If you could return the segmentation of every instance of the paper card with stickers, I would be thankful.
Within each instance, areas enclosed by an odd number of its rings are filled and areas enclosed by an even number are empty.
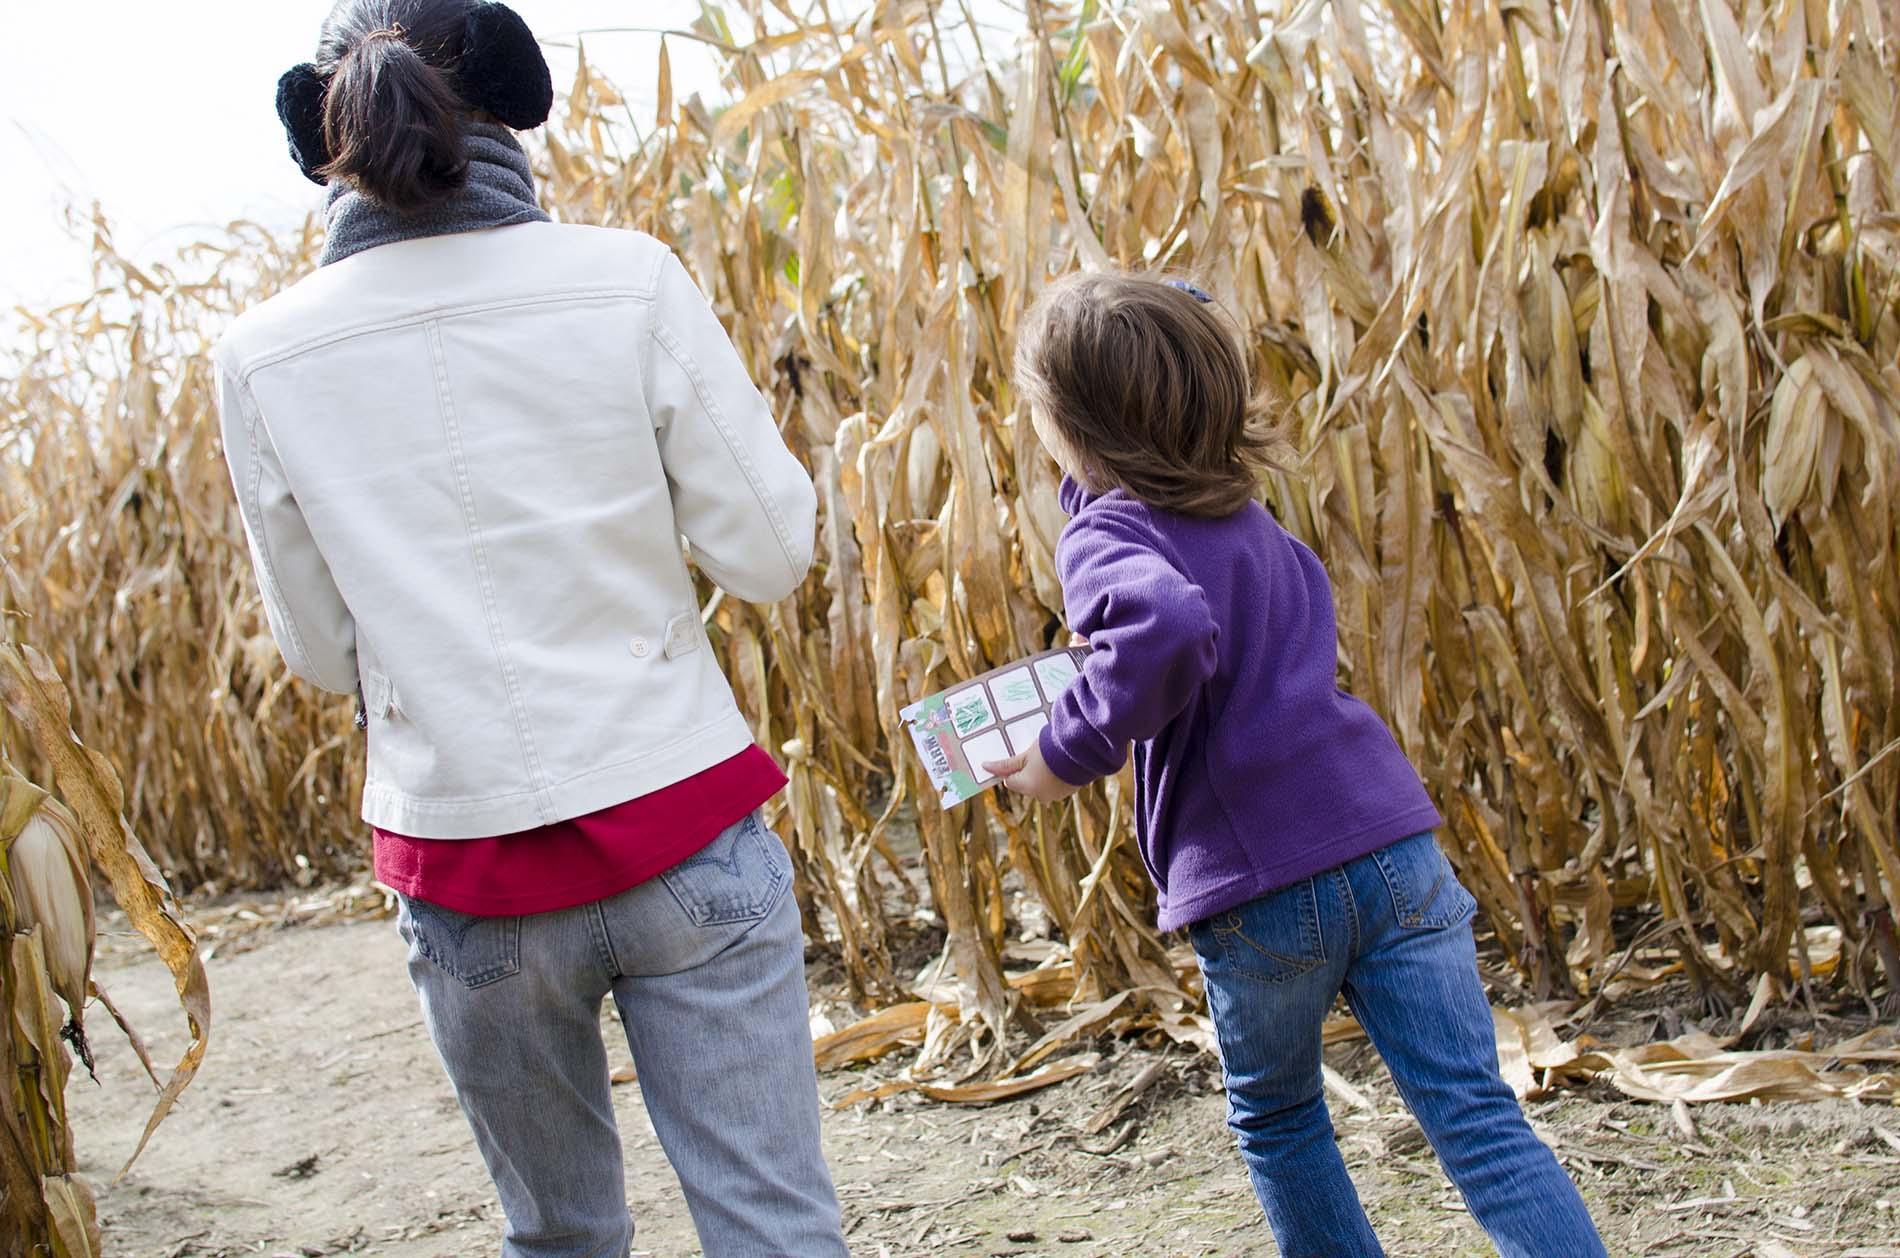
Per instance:
[[[991,671],[915,702],[900,712],[944,809],[961,804],[997,782],[981,768],[985,763],[1009,759],[1032,745],[1048,722],[1048,712],[1062,692],[1077,678],[1088,648],[1071,647],[1045,652]]]

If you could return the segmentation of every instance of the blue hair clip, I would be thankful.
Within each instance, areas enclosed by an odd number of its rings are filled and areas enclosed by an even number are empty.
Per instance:
[[[1174,279],[1165,281],[1172,287],[1184,292],[1199,302],[1205,304],[1211,304],[1213,299],[1209,294],[1196,286],[1183,280]]]

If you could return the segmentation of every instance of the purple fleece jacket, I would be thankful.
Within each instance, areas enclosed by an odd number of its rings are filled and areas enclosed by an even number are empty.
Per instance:
[[[1087,637],[1091,649],[1079,678],[1055,705],[1040,745],[1055,776],[1077,786],[1116,773],[1134,745],[1139,850],[1159,892],[1159,927],[1171,931],[1440,825],[1441,820],[1411,765],[1378,715],[1336,686],[1336,623],[1329,581],[1320,561],[1256,503],[1218,520],[1153,509],[1119,490],[1093,497],[1073,481],[1064,481],[1060,501],[1073,518],[1059,539],[1057,561],[1070,627]]]

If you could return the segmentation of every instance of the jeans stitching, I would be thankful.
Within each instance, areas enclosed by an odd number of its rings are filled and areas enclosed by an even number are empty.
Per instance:
[[[1445,869],[1441,863],[1435,871],[1432,885],[1415,912],[1415,916],[1422,921],[1435,903],[1436,904],[1443,889],[1445,878]]]
[[[1323,959],[1293,956],[1265,947],[1251,939],[1241,927],[1235,927],[1224,933],[1230,938],[1240,940],[1255,954],[1293,968],[1295,972],[1282,977],[1295,977],[1304,971],[1301,967],[1309,969]],[[1302,914],[1301,932],[1303,945],[1310,945],[1303,913]]]
[[[1402,925],[1410,925],[1410,914],[1409,899],[1405,893],[1401,879],[1396,877],[1385,852],[1382,850],[1373,854],[1375,866],[1378,870],[1392,902],[1396,920]]]
[[[1327,958],[1319,917],[1318,898],[1318,888],[1315,880],[1308,878],[1307,883],[1307,892],[1302,898],[1301,904],[1303,936],[1307,949],[1316,960],[1316,964],[1324,964]]]
[[[1421,906],[1415,907],[1406,889],[1406,881],[1388,848],[1375,851],[1371,855],[1392,900],[1396,920],[1401,927],[1413,930],[1443,929],[1457,924],[1470,913],[1456,910],[1448,914],[1428,917],[1428,910],[1442,898],[1448,880],[1457,888],[1456,877],[1434,840],[1429,840],[1430,852],[1436,859],[1432,887]],[[1399,842],[1408,844],[1419,835]]]
[[[444,930],[454,938],[456,947],[460,947],[471,930],[483,920],[471,915],[461,915],[470,919],[460,924],[444,917],[441,910],[418,900],[411,905],[410,922],[414,945],[419,953],[450,978],[472,991],[520,972],[520,916],[510,916],[499,921],[504,940],[501,957],[492,965],[464,973],[458,964],[449,958],[447,950],[432,943],[422,922],[426,921]]]
[[[719,868],[734,878],[740,877],[741,853],[735,840],[730,854],[724,857],[711,854],[715,844],[709,844],[699,852],[679,862],[675,867],[680,870],[710,865]],[[751,836],[756,840],[757,823],[753,816],[749,816],[739,821],[740,836]]]
[[[1312,956],[1296,958],[1262,946],[1246,935],[1243,920],[1238,912],[1228,913],[1222,923],[1211,927],[1214,937],[1219,941],[1221,955],[1237,975],[1270,984],[1278,984],[1302,977],[1325,964],[1324,946],[1318,930],[1317,892],[1312,878],[1282,890],[1299,893],[1298,918],[1302,945]],[[1285,973],[1269,973],[1250,965],[1237,949],[1237,939],[1257,957],[1267,958],[1286,967]]]
[[[709,964],[745,943],[753,933],[769,923],[784,901],[789,887],[789,880],[781,878],[774,893],[766,899],[767,907],[760,917],[735,923],[722,923],[744,927],[733,938],[724,944],[702,964]]]
[[[597,900],[589,906],[590,914],[589,929],[608,977],[612,980],[620,977],[621,968],[612,946],[611,934],[607,926],[603,907],[604,901]]]
[[[704,928],[759,922],[768,917],[787,881],[787,873],[774,862],[768,843],[777,844],[776,836],[767,836],[754,813],[737,823],[732,855],[729,859],[710,855],[704,850],[661,874],[661,881],[685,914],[696,926]],[[736,875],[743,857],[738,850],[738,844],[748,840],[758,846],[757,855],[772,865],[768,879],[758,892],[742,904],[722,910],[717,909],[679,875],[685,869],[712,865]]]
[[[1343,867],[1335,872],[1338,887],[1347,912],[1350,935],[1348,958],[1355,958],[1359,956],[1363,947],[1363,931],[1357,899],[1352,887],[1351,879]]]

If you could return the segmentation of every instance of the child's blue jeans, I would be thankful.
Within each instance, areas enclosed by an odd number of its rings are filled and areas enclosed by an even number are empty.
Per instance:
[[[1606,1253],[1576,1188],[1550,1151],[1536,1138],[1498,1068],[1492,1017],[1478,974],[1470,925],[1476,904],[1427,832],[1195,924],[1190,933],[1203,971],[1225,1071],[1231,1125],[1282,1255],[1289,1257],[1382,1255],[1336,1145],[1323,1093],[1320,1027],[1342,991],[1457,1188],[1504,1258],[1595,1258]]]
[[[604,998],[616,1000],[652,1124],[679,1178],[706,1258],[845,1258],[839,1209],[820,1145],[820,1112],[808,1016],[803,940],[786,849],[754,814],[727,830],[698,855],[621,895],[580,907],[522,917],[474,917],[406,898],[399,918],[424,1016],[508,1216],[502,1258],[626,1258],[633,1234],[599,1015]]]

